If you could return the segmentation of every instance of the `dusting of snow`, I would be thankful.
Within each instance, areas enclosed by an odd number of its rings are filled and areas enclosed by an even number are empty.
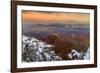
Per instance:
[[[54,50],[51,49],[55,46],[54,45],[48,44],[47,43],[42,41],[43,40],[39,40],[33,37],[29,38],[31,37],[27,37],[23,35],[22,38],[23,47],[21,48],[23,49],[22,52],[22,61],[27,62],[43,61],[53,61],[62,60],[62,58],[56,55]]]
[[[39,40],[33,37],[27,37],[23,35],[22,38],[22,46],[23,44],[22,49],[22,61],[25,62],[31,62],[46,61],[58,61],[62,60],[62,58],[56,54],[54,50],[53,51],[54,45],[48,44],[47,43],[42,41],[43,40]],[[72,48],[71,52],[66,54],[66,58],[67,57],[71,60],[86,60],[90,59],[90,49],[89,47],[86,51],[82,52],[78,52],[77,50],[73,49]]]
[[[83,60],[90,59],[90,48],[88,48],[86,52],[79,52],[74,49],[71,51],[72,52],[66,55],[71,59],[76,59]]]
[[[88,48],[84,56],[84,59],[90,59],[90,48]]]

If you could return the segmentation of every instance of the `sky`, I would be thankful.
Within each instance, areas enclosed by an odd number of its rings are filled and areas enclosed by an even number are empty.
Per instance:
[[[43,12],[35,11],[29,11],[23,10],[22,13],[22,21],[23,23],[27,22],[36,23],[45,23],[46,25],[50,23],[56,23],[71,24],[86,24],[86,25],[90,23],[90,14],[86,13],[82,13],[68,12],[45,12],[41,11]]]

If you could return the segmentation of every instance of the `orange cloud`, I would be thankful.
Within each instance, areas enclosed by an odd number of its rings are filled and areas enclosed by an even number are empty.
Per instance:
[[[70,24],[74,23],[78,24],[76,23],[84,24],[88,24],[90,20],[89,15],[90,14],[80,13],[67,13],[69,12],[64,13],[60,13],[54,12],[56,13],[50,12],[52,13],[48,12],[50,13],[44,12],[35,12],[29,11],[25,12],[27,11],[24,12],[23,10],[22,14],[22,18],[23,22],[53,22],[58,23],[56,22],[63,23],[72,23]]]

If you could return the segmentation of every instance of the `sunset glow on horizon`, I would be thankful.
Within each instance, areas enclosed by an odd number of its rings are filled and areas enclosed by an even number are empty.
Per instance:
[[[71,13],[67,12],[66,13],[64,12],[43,12],[29,11],[24,11],[26,10],[22,11],[22,21],[25,22],[41,23],[57,23],[72,24],[89,24],[90,20],[90,15],[87,13],[81,13],[69,12]]]

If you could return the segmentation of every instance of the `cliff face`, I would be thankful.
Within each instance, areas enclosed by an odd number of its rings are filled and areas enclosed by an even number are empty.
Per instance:
[[[59,56],[57,55],[56,54],[54,50],[53,51],[54,45],[47,44],[47,43],[40,40],[36,39],[33,37],[30,38],[30,37],[23,36],[22,41],[23,45],[22,50],[23,48],[22,53],[22,61],[25,62],[34,62],[47,61],[58,61],[63,59]]]
[[[78,52],[86,52],[87,48],[88,50],[89,44],[89,37],[88,39],[87,35],[83,34],[84,35],[70,35],[64,36],[66,35],[52,34],[54,35],[49,35],[43,38],[42,37],[42,41],[46,42],[46,43],[54,45],[54,49],[57,55],[60,55],[58,56],[62,57],[63,60],[69,60],[69,57],[66,55],[68,54],[74,49]]]
[[[89,49],[90,50],[87,46],[85,47],[84,47],[86,43],[84,45],[84,40],[82,44],[81,42],[85,39],[81,37],[81,38],[82,39],[78,38],[79,37],[76,38],[75,35],[73,39],[73,37],[67,37],[55,34],[56,35],[50,35],[44,38],[41,39],[43,40],[39,40],[33,37],[29,37],[23,36],[22,39],[22,46],[23,44],[22,51],[22,61],[25,62],[34,62],[49,61],[54,61],[69,60],[81,60],[90,59],[90,53]],[[77,38],[79,39],[77,41]]]

